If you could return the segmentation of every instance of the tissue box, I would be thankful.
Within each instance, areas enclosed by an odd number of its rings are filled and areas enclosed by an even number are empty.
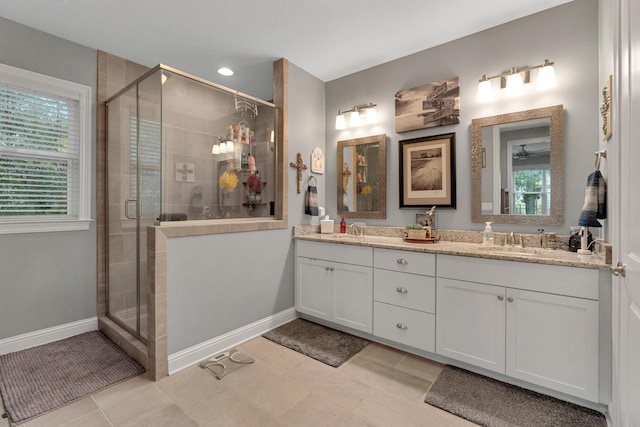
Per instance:
[[[334,220],[332,219],[324,219],[320,221],[321,234],[330,234],[334,232]]]

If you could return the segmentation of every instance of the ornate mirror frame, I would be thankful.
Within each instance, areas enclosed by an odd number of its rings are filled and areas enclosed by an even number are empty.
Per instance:
[[[471,174],[471,200],[472,222],[479,223],[490,221],[494,223],[514,224],[549,225],[561,225],[563,221],[564,189],[563,134],[563,105],[547,107],[505,114],[476,119],[472,119]],[[550,137],[551,145],[550,152],[551,188],[550,215],[482,214],[482,181],[483,156],[482,127],[542,118],[550,118]]]
[[[386,219],[386,171],[387,167],[386,156],[386,142],[387,138],[385,134],[376,135],[348,140],[338,141],[337,154],[337,199],[338,215],[343,215],[347,218],[357,218]],[[373,192],[370,197],[378,197],[378,210],[374,211],[344,211],[343,198],[343,180],[345,176],[343,172],[344,156],[344,149],[350,147],[355,147],[368,144],[378,144],[379,146],[376,171],[377,181],[373,186]],[[356,170],[347,172],[347,179],[352,180],[356,179]]]

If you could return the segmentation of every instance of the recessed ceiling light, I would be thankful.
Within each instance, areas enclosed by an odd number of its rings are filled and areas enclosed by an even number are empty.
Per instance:
[[[222,67],[217,70],[218,73],[224,76],[231,76],[234,74],[233,70],[230,69],[226,67]]]

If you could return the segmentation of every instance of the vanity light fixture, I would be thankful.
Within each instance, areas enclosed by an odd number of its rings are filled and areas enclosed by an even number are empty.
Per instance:
[[[348,110],[339,110],[336,117],[335,130],[342,130],[347,129],[347,127],[356,127],[362,125],[362,118],[364,115],[364,123],[371,124],[377,123],[377,119],[376,104],[370,102],[368,105],[356,106]],[[347,126],[347,121],[345,115],[349,112],[349,122]]]
[[[493,86],[491,80],[501,78],[501,88],[506,89],[507,96],[513,96],[521,94],[523,89],[523,85],[530,82],[530,70],[540,69],[538,73],[536,88],[538,90],[544,90],[552,88],[556,86],[556,81],[554,67],[554,62],[547,59],[545,59],[543,63],[535,66],[517,68],[513,67],[507,72],[492,76],[483,75],[479,81],[477,96],[477,102],[488,102],[494,98]]]
[[[211,153],[215,155],[234,151],[234,142],[227,137],[218,137],[218,143],[213,144]]]

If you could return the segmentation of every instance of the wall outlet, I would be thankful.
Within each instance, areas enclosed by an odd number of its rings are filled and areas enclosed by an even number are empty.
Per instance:
[[[175,177],[177,182],[194,182],[195,178],[195,165],[191,163],[186,163],[176,162],[176,166],[175,169],[176,173]]]

